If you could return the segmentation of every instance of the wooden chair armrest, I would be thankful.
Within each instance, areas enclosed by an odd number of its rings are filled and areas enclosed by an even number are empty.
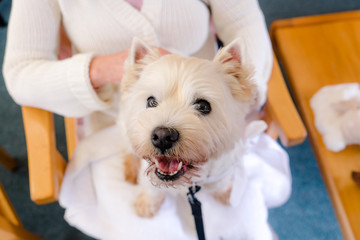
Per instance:
[[[28,154],[29,176],[31,199],[38,204],[43,204],[52,202],[57,200],[60,188],[60,185],[64,174],[66,162],[56,148],[55,130],[54,123],[53,114],[47,111],[35,108],[22,106],[22,110],[24,126]]]
[[[272,75],[271,76],[268,85],[267,101],[265,105],[264,109],[266,120],[269,124],[269,128],[268,133],[275,138],[277,134],[281,141],[284,146],[291,146],[299,144],[303,142],[307,135],[307,133],[303,123],[298,113],[289,93],[280,69],[277,59],[274,54]]]
[[[66,135],[67,149],[68,157],[70,160],[72,156],[76,146],[78,142],[77,129],[77,120],[74,118],[66,117],[64,118],[65,124]]]

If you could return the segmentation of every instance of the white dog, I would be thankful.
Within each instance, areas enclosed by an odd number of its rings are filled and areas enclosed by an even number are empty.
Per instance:
[[[242,51],[236,43],[231,44],[218,52],[213,61],[195,58],[187,58],[174,54],[163,56],[139,40],[135,40],[131,49],[128,61],[125,67],[125,73],[121,88],[120,113],[119,121],[131,144],[130,155],[134,150],[134,157],[127,158],[126,165],[127,176],[132,179],[136,179],[137,158],[147,160],[142,162],[139,184],[144,185],[143,192],[138,198],[135,204],[137,212],[140,216],[149,217],[156,213],[164,199],[164,186],[181,189],[217,176],[222,176],[213,183],[205,185],[206,189],[210,190],[218,200],[225,204],[229,203],[231,188],[231,180],[224,173],[229,170],[236,160],[229,155],[235,148],[237,142],[245,137],[246,118],[258,96],[258,91],[252,79],[253,68],[242,62]],[[142,179],[146,170],[147,179]]]

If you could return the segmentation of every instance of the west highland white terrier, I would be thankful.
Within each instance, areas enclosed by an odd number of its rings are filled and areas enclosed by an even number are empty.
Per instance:
[[[232,181],[226,172],[233,164],[235,160],[230,154],[235,148],[238,141],[245,136],[246,118],[258,99],[257,87],[252,78],[253,70],[252,66],[243,62],[244,52],[241,47],[234,42],[219,51],[212,61],[191,57],[184,57],[174,54],[161,56],[158,52],[147,45],[139,39],[134,39],[125,68],[125,73],[121,87],[119,124],[125,133],[130,144],[125,162],[125,175],[127,180],[142,185],[143,190],[134,204],[137,215],[144,217],[151,217],[155,215],[163,202],[167,191],[179,191],[194,184],[204,183],[202,188],[211,192],[215,198],[224,204],[228,204],[232,187]],[[206,181],[210,178],[216,178],[216,181]]]

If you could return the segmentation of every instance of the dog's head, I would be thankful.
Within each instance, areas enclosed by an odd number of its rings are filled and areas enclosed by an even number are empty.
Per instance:
[[[239,46],[234,43],[219,51],[213,61],[195,58],[187,58],[173,54],[163,56],[139,40],[134,40],[125,68],[125,73],[121,88],[120,113],[120,122],[125,128],[131,144],[136,154],[148,161],[149,166],[146,172],[153,184],[169,186],[186,185],[193,181],[207,176],[209,167],[216,158],[233,148],[235,143],[243,134],[246,116],[255,100],[257,93],[255,85],[252,81],[252,68],[243,63],[242,53]]]

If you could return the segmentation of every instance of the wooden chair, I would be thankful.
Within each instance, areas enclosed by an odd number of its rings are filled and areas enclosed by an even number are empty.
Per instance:
[[[347,12],[289,19],[274,21],[270,32],[275,52],[283,66],[293,96],[306,125],[311,143],[320,167],[345,239],[360,239],[360,188],[351,177],[352,171],[360,171],[360,146],[349,146],[344,150],[337,153],[327,150],[320,135],[317,131],[314,124],[314,117],[309,102],[310,98],[322,87],[326,85],[350,82],[360,82],[360,11]]]
[[[0,239],[3,240],[42,240],[38,237],[24,229],[24,228],[10,201],[5,192],[3,187],[0,182]]]

